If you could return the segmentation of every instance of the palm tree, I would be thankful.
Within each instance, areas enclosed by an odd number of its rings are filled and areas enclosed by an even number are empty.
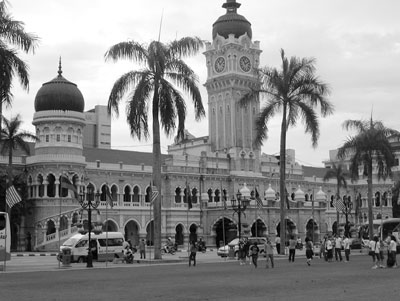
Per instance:
[[[337,206],[337,202],[340,197],[340,190],[343,186],[343,188],[347,188],[347,182],[346,178],[350,175],[344,167],[342,163],[336,164],[332,162],[332,167],[328,169],[324,176],[323,181],[327,181],[330,179],[335,179],[337,184],[336,199],[336,209],[337,215],[336,220],[336,234],[338,234],[339,220],[339,212]]]
[[[359,175],[359,166],[362,165],[364,169],[364,173],[367,177],[368,193],[368,211],[369,233],[369,237],[373,238],[373,223],[372,200],[372,187],[373,165],[376,164],[378,173],[377,174],[379,180],[382,176],[391,175],[391,169],[395,162],[395,158],[393,149],[389,141],[389,137],[394,136],[400,136],[398,131],[385,127],[381,121],[374,121],[371,116],[370,120],[347,120],[343,123],[343,127],[347,130],[354,130],[358,133],[354,136],[350,136],[345,142],[343,146],[338,149],[338,159],[344,159],[350,157],[350,173],[353,179],[358,179]]]
[[[260,82],[259,87],[248,92],[241,100],[242,106],[260,96],[265,96],[267,103],[262,109],[256,121],[256,135],[254,144],[258,147],[262,145],[262,141],[268,138],[268,122],[282,109],[282,114],[280,148],[280,194],[281,198],[280,207],[280,236],[284,244],[286,235],[284,196],[286,195],[285,182],[286,156],[286,134],[290,126],[295,126],[300,117],[305,123],[305,132],[310,133],[313,147],[316,147],[319,136],[319,121],[314,109],[319,105],[321,109],[321,115],[325,116],[333,112],[333,106],[326,98],[329,93],[329,89],[327,85],[318,79],[315,75],[315,59],[311,58],[303,58],[291,57],[289,61],[285,56],[284,49],[281,50],[282,70],[266,67],[259,70]],[[282,248],[282,255],[284,252],[284,248]]]
[[[29,82],[28,65],[17,56],[17,50],[13,46],[27,53],[31,51],[34,52],[39,39],[36,35],[25,32],[23,22],[14,20],[7,10],[7,1],[1,1],[0,4],[0,121],[2,117],[3,105],[9,106],[12,104],[13,96],[11,92],[14,75],[18,76],[23,89],[28,90],[29,88]],[[0,132],[1,130],[1,121],[0,123]],[[12,44],[11,48],[8,44]]]
[[[26,131],[22,131],[20,130],[22,123],[23,123],[19,114],[14,118],[9,120],[4,117],[3,118],[4,127],[1,130],[1,135],[0,154],[8,154],[8,166],[9,170],[12,170],[12,163],[13,153],[16,149],[20,149],[29,156],[30,154],[30,149],[27,140],[35,142],[39,140],[36,136]]]
[[[13,157],[13,153],[16,149],[20,149],[29,156],[30,150],[29,145],[25,140],[37,141],[39,140],[36,136],[25,131],[20,131],[22,121],[19,114],[17,116],[9,121],[5,118],[2,119],[4,126],[1,130],[0,135],[0,154],[8,154],[8,165],[6,173],[6,183],[7,179],[12,181],[14,180],[13,173],[13,163],[12,159]]]
[[[204,44],[199,38],[186,37],[179,40],[175,40],[167,44],[157,41],[153,41],[148,45],[143,45],[134,41],[122,42],[111,47],[105,54],[105,60],[130,59],[146,66],[142,70],[128,72],[120,77],[114,84],[108,100],[108,110],[110,114],[113,110],[118,116],[119,112],[118,106],[123,96],[128,93],[127,114],[127,121],[130,127],[132,137],[148,139],[149,135],[148,120],[148,110],[152,110],[153,160],[153,183],[161,193],[161,159],[160,136],[160,123],[167,135],[172,135],[177,126],[177,139],[182,139],[184,135],[186,111],[186,103],[178,89],[178,87],[189,94],[194,104],[196,121],[206,116],[198,86],[198,79],[194,72],[181,58],[196,54]],[[161,198],[160,193],[154,203],[154,259],[161,259]],[[178,125],[175,124],[178,118]]]

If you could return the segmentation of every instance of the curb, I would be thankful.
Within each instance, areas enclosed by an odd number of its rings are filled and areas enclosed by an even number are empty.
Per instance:
[[[11,253],[11,257],[27,257],[44,256],[57,256],[57,253]]]

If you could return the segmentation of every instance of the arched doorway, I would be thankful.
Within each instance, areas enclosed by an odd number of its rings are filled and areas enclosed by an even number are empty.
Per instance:
[[[183,245],[184,243],[184,234],[183,236],[184,229],[182,224],[178,224],[175,229],[175,243],[178,245]]]
[[[105,221],[102,227],[102,231],[105,232],[118,232],[118,228],[117,224],[113,221],[112,220],[109,220]]]
[[[196,243],[198,239],[197,236],[197,225],[193,224],[189,227],[189,242],[195,241]]]
[[[213,229],[216,234],[216,244],[217,248],[221,247],[221,246],[225,245],[235,238],[236,238],[237,234],[237,227],[231,219],[227,218],[221,218],[214,224]]]
[[[139,226],[135,221],[131,220],[126,225],[124,229],[125,236],[125,240],[130,241],[132,245],[138,245],[140,237],[139,236]]]
[[[286,224],[286,240],[285,245],[287,244],[289,239],[291,236],[296,234],[296,226],[291,220],[287,219],[285,220]],[[280,234],[280,223],[279,222],[276,229],[279,236]],[[280,243],[284,243],[283,241]]]
[[[154,242],[154,221],[150,221],[147,226],[146,229],[146,242],[148,246],[152,246]]]
[[[311,219],[307,222],[306,227],[306,236],[314,242],[318,242],[319,241],[318,238],[319,229],[317,223],[312,219]]]
[[[47,222],[47,226],[46,235],[50,235],[51,234],[56,233],[56,229],[55,224],[53,220],[50,220]]]
[[[332,226],[332,233],[338,233],[338,226],[337,221],[335,221]]]
[[[267,228],[265,224],[261,219],[257,219],[256,222],[254,222],[251,228],[251,236],[254,237],[265,237],[267,234]]]

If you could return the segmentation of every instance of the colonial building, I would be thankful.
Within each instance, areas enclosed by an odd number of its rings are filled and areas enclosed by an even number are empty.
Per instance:
[[[251,23],[237,11],[241,5],[234,0],[228,0],[222,5],[227,12],[217,19],[212,28],[212,41],[207,44],[204,54],[207,79],[209,136],[194,137],[187,131],[184,139],[168,147],[168,153],[163,155],[161,196],[162,200],[162,238],[173,237],[180,245],[187,244],[189,237],[203,236],[208,245],[220,245],[222,240],[229,241],[239,234],[257,236],[278,235],[280,226],[280,198],[278,193],[279,171],[279,158],[262,153],[260,149],[253,147],[254,122],[261,105],[255,100],[245,107],[240,106],[238,101],[248,88],[258,84],[255,70],[260,64],[260,42],[254,41]],[[30,157],[22,156],[16,152],[13,161],[16,167],[27,175],[27,190],[23,203],[24,213],[13,226],[13,248],[26,249],[28,236],[34,250],[56,250],[59,244],[81,228],[87,228],[88,212],[80,207],[79,199],[92,197],[100,202],[98,208],[92,212],[95,228],[121,232],[136,245],[142,237],[152,245],[153,233],[153,219],[151,205],[152,153],[115,150],[111,148],[111,121],[104,105],[85,112],[84,97],[76,85],[63,77],[61,63],[56,78],[44,84],[36,94],[33,121],[40,142],[34,143]],[[295,150],[288,150],[286,163],[288,195],[286,217],[288,234],[317,239],[337,226],[335,204],[336,182],[322,182],[326,169],[301,166],[296,161]],[[340,194],[354,205],[347,217],[354,223],[366,222],[366,181],[362,180],[350,186]],[[374,215],[391,216],[391,196],[388,192],[393,182],[388,180],[375,186]],[[61,176],[67,176],[81,195],[77,197],[69,190],[61,188]],[[113,207],[107,206],[107,192],[109,188],[113,201]],[[1,156],[1,164],[7,164],[7,158]],[[341,212],[339,222],[344,223],[345,217]],[[23,211],[16,206],[14,213]],[[91,189],[95,195],[87,195]],[[239,208],[237,198],[241,199]]]

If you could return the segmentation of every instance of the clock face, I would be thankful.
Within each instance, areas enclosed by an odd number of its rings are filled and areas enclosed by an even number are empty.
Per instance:
[[[215,68],[216,72],[220,73],[220,72],[224,71],[225,67],[225,59],[222,57],[218,57],[215,62]]]
[[[243,56],[240,58],[239,65],[240,63],[240,68],[245,72],[249,72],[251,68],[251,62],[249,58],[245,56]]]

